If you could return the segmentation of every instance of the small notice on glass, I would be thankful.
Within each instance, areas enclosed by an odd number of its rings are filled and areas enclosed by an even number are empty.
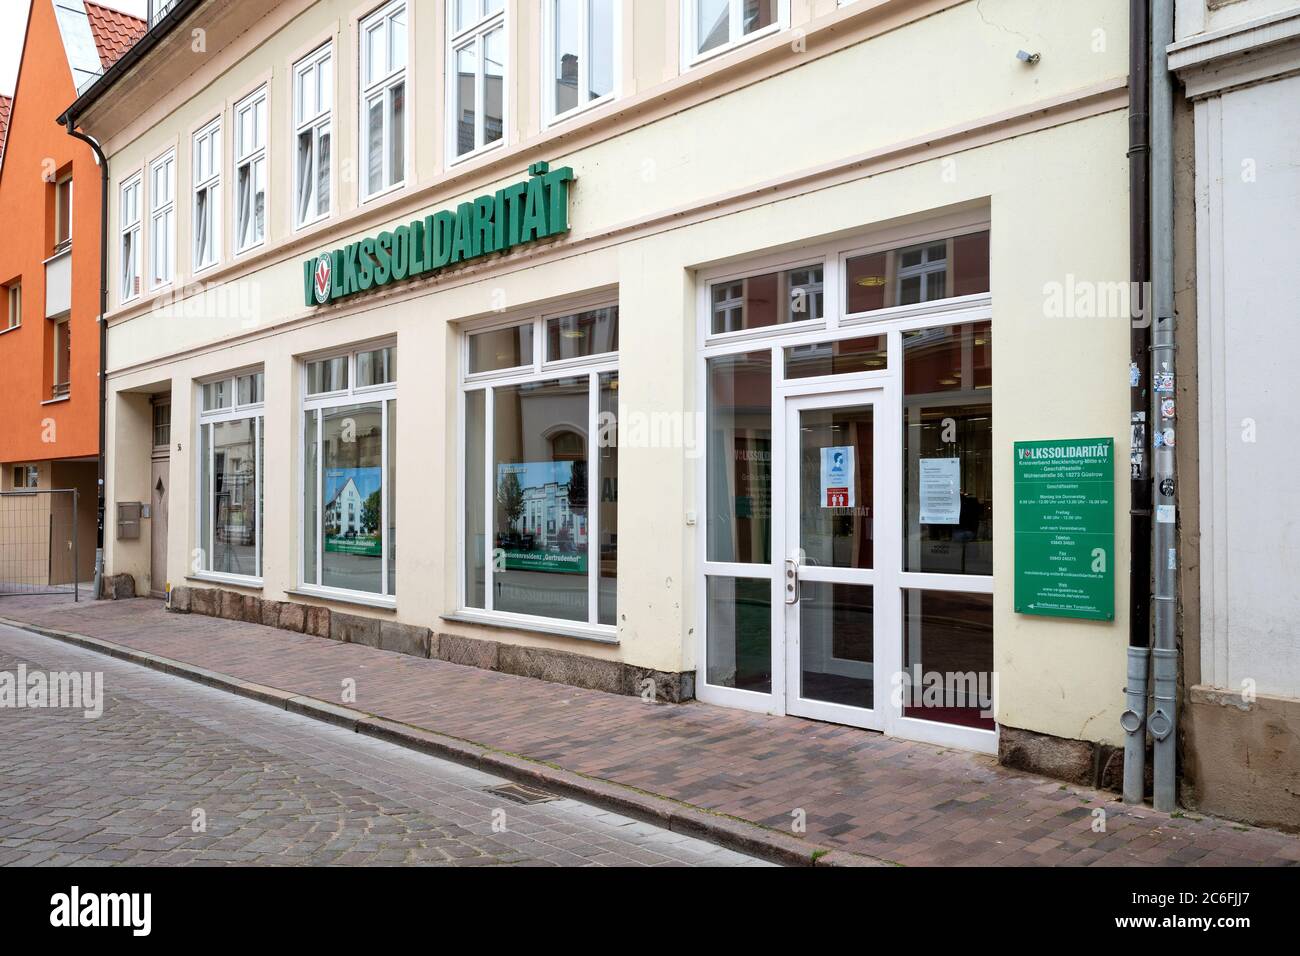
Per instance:
[[[960,520],[960,458],[935,458],[919,460],[919,501],[920,520],[921,524],[944,525],[957,525]]]
[[[849,508],[855,507],[854,480],[855,469],[854,460],[854,448],[850,446],[835,446],[821,448],[821,507],[826,509]]]

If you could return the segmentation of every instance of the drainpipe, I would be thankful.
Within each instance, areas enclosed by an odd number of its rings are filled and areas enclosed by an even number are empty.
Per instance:
[[[101,171],[100,293],[99,330],[99,356],[98,379],[99,402],[97,476],[97,533],[94,578],[94,599],[100,599],[104,572],[104,557],[106,470],[106,357],[107,335],[106,315],[108,302],[109,162],[96,140],[72,127],[66,113],[58,121],[70,135],[87,143],[93,151]]]
[[[1120,722],[1124,731],[1123,798],[1127,804],[1142,804],[1145,794],[1147,693],[1150,643],[1151,497],[1149,430],[1147,424],[1150,400],[1150,289],[1149,204],[1150,196],[1149,87],[1150,53],[1149,0],[1130,0],[1129,111],[1129,148],[1130,292],[1132,303],[1130,329],[1130,406],[1132,435],[1130,501],[1129,638],[1125,709]]]
[[[1152,246],[1155,318],[1152,340],[1152,403],[1154,540],[1152,558],[1154,569],[1154,645],[1153,650],[1154,700],[1148,726],[1154,740],[1154,806],[1157,811],[1171,812],[1176,806],[1177,689],[1178,657],[1176,626],[1177,599],[1177,555],[1174,442],[1175,436],[1175,331],[1173,240],[1173,120],[1174,84],[1168,68],[1167,49],[1173,40],[1173,0],[1153,0],[1152,15],[1151,125],[1152,159]]]

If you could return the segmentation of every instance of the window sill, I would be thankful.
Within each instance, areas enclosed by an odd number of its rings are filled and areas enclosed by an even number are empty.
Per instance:
[[[39,404],[46,406],[70,401],[71,395],[70,393],[58,397],[43,401]]]
[[[0,335],[3,335],[12,332],[16,331],[22,328],[21,321],[20,323],[10,326],[0,330]]]
[[[467,609],[440,616],[442,620],[488,627],[500,630],[522,631],[577,639],[614,646],[621,644],[613,626],[585,625],[575,622],[542,623],[526,619],[516,619],[503,615]]]
[[[186,575],[184,580],[211,583],[223,584],[257,590],[263,590],[263,580],[258,578],[216,573],[205,572],[203,573]]]
[[[285,593],[292,596],[306,597],[321,600],[350,605],[367,607],[396,612],[397,608],[396,598],[370,597],[360,594],[306,586],[302,586],[294,589],[287,589]]]

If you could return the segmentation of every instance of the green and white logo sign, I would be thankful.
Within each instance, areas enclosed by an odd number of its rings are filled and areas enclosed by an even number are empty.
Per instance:
[[[456,211],[442,211],[303,261],[305,305],[323,305],[353,295],[438,271],[457,264],[569,232],[569,195],[574,176],[570,166],[552,170],[545,161],[530,165],[528,179],[459,205]]]
[[[1015,565],[1014,604],[1017,613],[1108,621],[1114,619],[1114,441],[1110,438],[1015,442],[1014,481],[1015,500],[1014,557]]]

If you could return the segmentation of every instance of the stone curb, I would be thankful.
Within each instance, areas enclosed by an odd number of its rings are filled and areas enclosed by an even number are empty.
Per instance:
[[[787,866],[847,867],[890,865],[884,862],[842,850],[833,850],[736,818],[721,816],[686,804],[493,749],[478,744],[265,685],[244,681],[226,674],[93,637],[0,617],[0,624],[34,633],[332,724],[418,752],[470,766],[521,783],[529,784],[642,820],[664,828]]]

